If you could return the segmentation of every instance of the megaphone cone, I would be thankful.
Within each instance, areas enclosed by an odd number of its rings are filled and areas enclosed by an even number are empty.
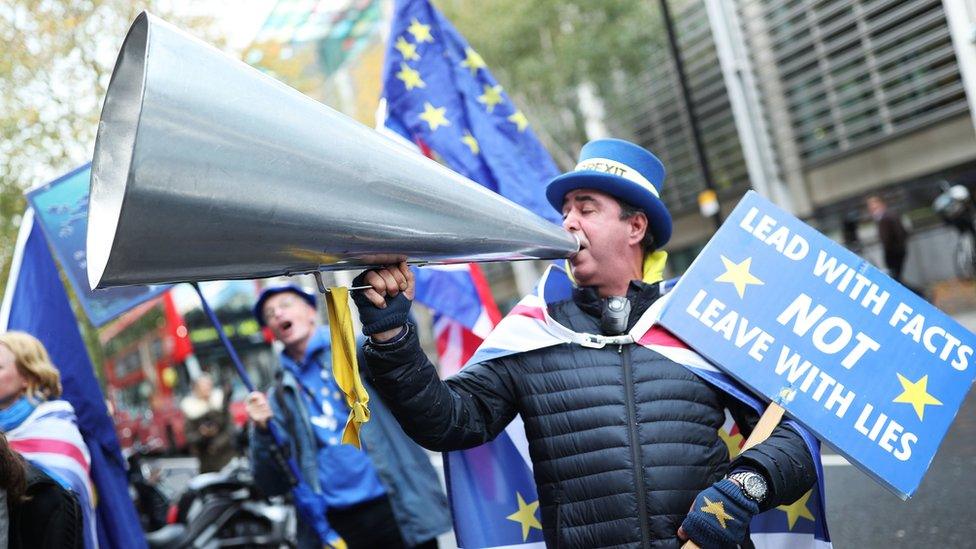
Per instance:
[[[567,257],[579,249],[573,236],[551,223],[387,137],[315,101],[144,12],[131,27],[119,55],[103,107],[92,166],[87,243],[89,284],[94,288],[124,285],[265,277],[323,270],[354,269],[406,260],[415,264]]]

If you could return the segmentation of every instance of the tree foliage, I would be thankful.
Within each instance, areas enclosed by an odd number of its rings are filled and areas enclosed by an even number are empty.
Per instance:
[[[18,231],[26,205],[23,192],[91,160],[100,110],[117,54],[129,25],[141,11],[148,10],[212,43],[223,44],[209,16],[180,16],[171,12],[169,2],[153,0],[134,2],[127,0],[5,0],[0,6],[0,167],[0,297],[4,294]],[[66,279],[62,276],[90,354],[100,375],[102,353],[96,332],[88,322]]]
[[[171,2],[152,0],[133,2],[126,0],[5,0],[0,6],[0,131],[0,291],[3,295],[18,229],[25,206],[24,192],[90,160],[101,106],[117,53],[130,23],[141,10],[148,10],[211,42],[220,42],[209,16],[180,16],[172,13]]]

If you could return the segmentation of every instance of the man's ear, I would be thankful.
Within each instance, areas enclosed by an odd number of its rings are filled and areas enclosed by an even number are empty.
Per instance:
[[[643,239],[648,229],[648,220],[646,214],[642,212],[639,212],[628,219],[629,235],[629,241],[633,244],[639,244]]]

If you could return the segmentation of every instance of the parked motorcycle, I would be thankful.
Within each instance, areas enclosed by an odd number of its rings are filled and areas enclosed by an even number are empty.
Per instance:
[[[235,458],[219,472],[202,474],[192,479],[170,514],[171,524],[146,535],[150,548],[189,548],[208,549],[221,547],[256,548],[296,547],[296,519],[293,507],[281,497],[270,498],[263,495],[254,484],[250,470],[242,458]]]
[[[140,520],[140,526],[145,531],[156,530],[166,525],[169,502],[168,498],[159,486],[159,471],[151,466],[145,459],[149,450],[137,443],[133,447],[125,449],[123,452],[128,464],[127,478],[129,486],[129,492]]]

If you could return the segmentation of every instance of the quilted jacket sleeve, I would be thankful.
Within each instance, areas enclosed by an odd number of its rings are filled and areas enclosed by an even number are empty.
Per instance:
[[[440,380],[435,368],[421,349],[415,327],[408,323],[408,333],[403,339],[388,345],[365,343],[366,364],[373,385],[408,435],[420,445],[434,451],[448,451],[466,449],[480,445],[495,438],[517,414],[516,394],[509,366],[504,359],[469,365],[460,373],[445,381]]]

